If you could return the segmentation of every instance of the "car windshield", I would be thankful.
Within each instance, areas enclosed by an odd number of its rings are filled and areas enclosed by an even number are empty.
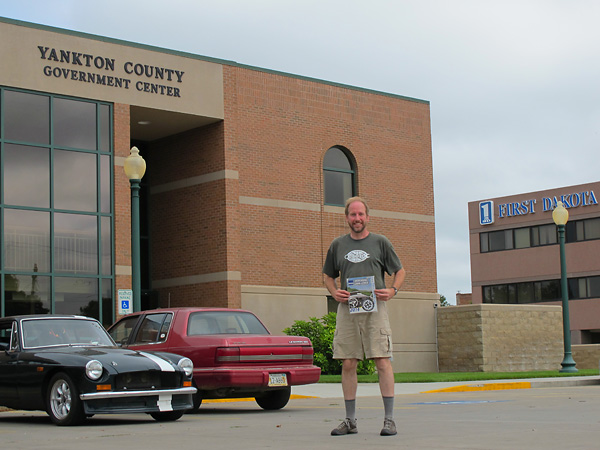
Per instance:
[[[22,324],[23,336],[23,343],[25,348],[30,348],[50,346],[67,345],[104,346],[114,346],[114,343],[108,334],[100,324],[96,321],[76,318],[68,319],[62,318],[58,319],[50,318],[39,318],[23,320]]]
[[[188,335],[230,334],[250,334],[269,335],[268,331],[258,319],[257,317],[250,313],[234,311],[209,311],[195,313],[190,316],[188,324]]]

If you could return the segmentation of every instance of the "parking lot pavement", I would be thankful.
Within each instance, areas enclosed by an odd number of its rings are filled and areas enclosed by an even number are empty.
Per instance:
[[[585,449],[597,448],[598,427],[600,415],[600,386],[589,385],[535,388],[451,392],[401,393],[396,396],[395,417],[399,432],[397,436],[380,437],[383,409],[379,394],[360,397],[357,401],[358,434],[347,436],[330,436],[330,432],[343,418],[343,399],[339,397],[294,397],[286,407],[279,411],[262,411],[254,401],[204,403],[198,413],[186,415],[175,423],[157,423],[147,415],[99,415],[89,419],[84,425],[76,427],[57,427],[41,412],[8,411],[0,413],[0,440],[3,448],[68,450],[86,448],[169,449],[174,448],[251,449],[341,449],[388,448],[425,449],[552,449],[556,448]]]

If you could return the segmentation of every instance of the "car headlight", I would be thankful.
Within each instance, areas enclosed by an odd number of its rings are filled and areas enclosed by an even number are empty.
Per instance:
[[[88,378],[95,381],[99,379],[102,375],[103,371],[103,368],[102,363],[96,360],[90,360],[86,365],[86,374]]]
[[[186,376],[191,376],[193,372],[193,365],[192,361],[188,358],[187,357],[180,360],[179,359],[178,366],[185,372]]]

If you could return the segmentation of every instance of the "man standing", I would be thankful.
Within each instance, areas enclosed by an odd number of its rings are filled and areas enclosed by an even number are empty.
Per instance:
[[[383,437],[397,434],[396,428],[393,418],[394,396],[394,375],[391,362],[392,350],[392,340],[386,302],[397,293],[405,278],[405,271],[390,241],[384,236],[371,233],[366,229],[369,219],[369,210],[365,201],[357,196],[346,200],[345,211],[346,220],[350,228],[350,233],[334,240],[329,248],[323,268],[325,286],[338,304],[336,328],[333,344],[333,359],[342,359],[342,386],[345,403],[346,419],[330,433],[334,435],[357,434],[356,415],[357,369],[358,361],[366,357],[375,361],[379,377],[379,383],[384,405],[384,426],[380,433]],[[348,303],[351,294],[347,289],[347,282],[349,278],[374,276],[377,305],[376,311],[351,314]],[[392,276],[392,286],[386,289],[384,271]],[[337,277],[341,278],[339,289],[336,281]]]

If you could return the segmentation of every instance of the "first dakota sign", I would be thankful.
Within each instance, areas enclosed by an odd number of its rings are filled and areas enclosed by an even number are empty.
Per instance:
[[[558,201],[562,201],[565,208],[571,208],[584,207],[599,204],[593,190],[580,192],[572,193],[551,197],[542,197],[541,201],[543,212],[554,210]],[[533,198],[519,202],[502,203],[497,205],[497,218],[499,219],[536,213],[537,199]],[[479,203],[479,207],[480,225],[488,225],[494,223],[494,201],[484,201]]]

